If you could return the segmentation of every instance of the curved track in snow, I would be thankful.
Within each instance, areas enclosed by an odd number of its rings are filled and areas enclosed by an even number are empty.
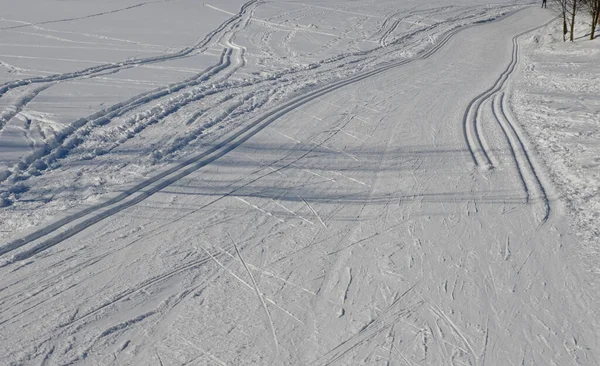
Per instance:
[[[139,96],[116,108],[124,108],[90,130],[93,135],[122,120],[141,129],[139,134],[105,154],[112,158],[137,139],[162,133],[176,116],[178,129],[209,114],[218,119],[230,114],[213,111],[221,102],[239,122],[171,166],[124,189],[105,201],[97,202],[0,246],[0,356],[15,364],[117,364],[128,365],[209,364],[471,364],[597,364],[599,345],[593,295],[571,261],[568,232],[548,192],[550,188],[511,110],[509,78],[519,63],[518,35],[551,19],[549,15],[531,7],[492,22],[459,25],[451,22],[438,29],[425,26],[415,30],[414,43],[389,37],[373,51],[360,50],[318,63],[247,81],[257,56],[246,37],[267,28],[251,20],[261,15],[273,22],[286,17],[269,16],[252,7],[212,40],[222,58],[204,73],[206,83],[174,86],[171,96]],[[302,19],[303,14],[335,18],[334,10],[286,5],[277,12]],[[149,100],[170,101],[174,109],[137,110]],[[372,24],[383,35],[394,23],[379,15]],[[354,4],[340,14],[364,16],[366,9]],[[340,37],[323,41],[326,51],[345,41]],[[285,31],[269,30],[284,39],[294,24]],[[399,59],[398,54],[411,51],[417,56]],[[424,47],[429,35],[435,43]],[[479,169],[490,162],[494,169]]]
[[[226,138],[210,149],[181,163],[174,167],[138,184],[106,202],[89,208],[60,220],[25,237],[14,241],[0,247],[0,255],[4,255],[44,237],[72,223],[76,223],[55,236],[34,245],[34,247],[17,254],[4,264],[24,260],[47,249],[84,230],[90,226],[142,201],[202,167],[216,160],[243,143],[279,118],[303,105],[331,92],[390,70],[418,60],[426,59],[432,56],[439,50],[455,35],[463,29],[456,29],[449,32],[435,45],[418,57],[413,59],[401,60],[349,78],[310,92],[283,104],[271,111],[264,114]],[[178,84],[152,92],[112,108],[91,120],[87,118],[81,121],[94,125],[101,124],[111,116],[123,113],[121,109],[129,109],[133,106],[156,99],[161,96],[196,82],[197,78]],[[219,65],[213,66],[201,75],[208,74],[214,70],[219,70],[230,63],[229,58],[232,52],[225,50]],[[73,127],[77,129],[83,127],[76,123]],[[61,146],[53,150],[60,154]],[[205,75],[201,80],[209,79]],[[73,143],[66,141],[69,146]],[[223,61],[226,56],[227,62]]]

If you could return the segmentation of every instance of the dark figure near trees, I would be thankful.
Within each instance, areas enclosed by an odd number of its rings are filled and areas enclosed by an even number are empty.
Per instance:
[[[542,0],[542,8],[547,8],[547,0]]]

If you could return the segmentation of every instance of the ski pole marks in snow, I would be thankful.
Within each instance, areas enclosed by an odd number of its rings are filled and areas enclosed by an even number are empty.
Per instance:
[[[10,259],[5,259],[5,264],[26,259],[57,244],[96,223],[146,199],[155,193],[172,184],[196,170],[216,160],[241,144],[282,116],[324,95],[344,87],[380,74],[395,68],[405,65],[418,59],[408,59],[389,64],[318,89],[284,103],[275,109],[259,117],[254,121],[235,133],[231,135],[209,150],[139,184],[102,204],[91,207],[79,213],[74,214],[24,237],[13,241],[0,247],[0,255],[6,254],[44,237],[65,226],[85,218],[82,222],[64,231],[60,234],[14,256]],[[163,95],[171,89],[182,88],[185,83],[168,88],[163,88],[128,102],[117,105],[103,113],[109,117],[122,113],[118,108],[127,108],[130,103],[144,103],[148,100],[157,99],[153,94],[158,93]],[[425,59],[431,56],[436,52],[453,36],[457,34],[458,30],[453,30],[437,45],[423,54],[419,59]],[[83,119],[70,128],[74,131],[88,124],[95,125],[105,123],[107,117],[101,114],[94,119],[101,123]],[[50,151],[49,158],[55,158],[63,154],[64,148],[59,148]],[[72,133],[63,133],[63,138],[68,144],[77,143],[77,138],[72,142],[67,139]],[[341,176],[362,185],[368,184],[337,173]],[[195,78],[186,83],[196,83]],[[99,214],[91,215],[95,212],[102,210]],[[367,109],[378,112],[369,106]],[[143,188],[145,192],[140,193]]]
[[[132,170],[140,179],[104,203],[91,200],[86,211],[73,210],[55,225],[34,227],[27,237],[1,246],[6,265],[0,269],[0,327],[15,331],[0,339],[0,351],[8,362],[158,364],[267,362],[297,364],[482,364],[559,363],[594,359],[595,339],[589,320],[590,304],[565,265],[554,215],[540,228],[522,190],[527,187],[532,204],[540,194],[528,165],[524,138],[506,106],[505,88],[484,103],[478,116],[490,150],[490,159],[497,167],[484,176],[464,162],[471,158],[460,133],[464,105],[455,102],[456,75],[467,77],[475,85],[465,87],[466,99],[487,87],[480,77],[487,71],[459,67],[463,54],[478,54],[498,68],[502,47],[512,35],[539,22],[530,12],[476,28],[491,44],[492,53],[480,52],[482,44],[469,38],[476,32],[459,33],[459,26],[480,18],[474,9],[461,9],[466,15],[437,28],[413,34],[415,43],[397,43],[389,36],[384,48],[262,74],[254,68],[258,59],[248,35],[286,36],[251,20],[264,8],[253,7],[215,36],[206,49],[218,56],[208,79],[198,85],[173,87],[170,94],[150,100],[161,105],[148,108],[143,102],[78,136],[84,140],[127,122],[133,133],[104,155],[119,163],[120,154],[155,140],[165,152],[172,144],[155,137],[209,118],[236,123],[210,127],[205,142],[171,157],[177,164],[153,174]],[[502,171],[507,158],[494,150],[497,140],[489,132],[486,118],[495,116],[513,166]],[[286,16],[334,17],[318,9],[293,12],[294,3],[268,3]],[[397,57],[404,47],[422,47],[433,32],[435,44],[408,60]],[[43,84],[12,89],[3,99],[26,93]],[[62,177],[60,169],[41,171],[42,177]],[[63,163],[75,170],[73,149]],[[328,51],[341,50],[340,43],[325,41]],[[365,3],[344,9],[370,12]],[[350,26],[350,35],[374,33]],[[397,14],[396,5],[386,5],[384,14]],[[36,115],[26,109],[12,119]],[[89,165],[99,164],[103,156],[94,156]],[[361,20],[361,27],[382,25]]]

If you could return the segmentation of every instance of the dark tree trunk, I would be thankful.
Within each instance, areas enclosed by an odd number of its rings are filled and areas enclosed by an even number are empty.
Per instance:
[[[563,12],[563,42],[566,42],[566,36],[568,32],[567,20],[566,13],[567,12]]]
[[[574,40],[574,26],[577,8],[577,0],[572,0],[572,8],[570,26],[570,41],[573,42]]]
[[[594,40],[595,38],[595,33],[597,26],[597,24],[600,24],[600,0],[591,0],[589,5],[590,7],[590,12],[592,16],[591,31],[590,36],[590,40]]]

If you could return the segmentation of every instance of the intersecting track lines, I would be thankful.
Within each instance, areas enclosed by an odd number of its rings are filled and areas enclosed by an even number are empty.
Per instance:
[[[19,87],[31,84],[47,82],[68,80],[92,75],[109,70],[118,69],[135,65],[136,66],[182,58],[204,47],[210,43],[214,37],[243,16],[251,6],[258,2],[258,0],[251,0],[244,4],[236,15],[227,20],[214,30],[209,33],[201,40],[192,46],[170,54],[139,59],[126,60],[116,63],[111,63],[71,72],[60,74],[56,74],[44,77],[37,77],[12,81],[0,85],[0,98],[9,90]]]
[[[62,230],[59,234],[41,241],[30,248],[3,260],[4,265],[29,258],[60,243],[66,239],[115,214],[142,201],[202,167],[215,161],[240,145],[281,117],[307,103],[327,94],[344,87],[421,59],[427,59],[435,53],[462,29],[466,29],[477,25],[472,25],[450,31],[442,39],[439,43],[416,58],[397,61],[314,90],[286,102],[257,118],[199,155],[192,157],[161,173],[126,190],[122,193],[107,201],[66,217],[56,222],[14,241],[0,247],[0,255],[4,255],[44,237],[72,223],[73,225]]]
[[[279,356],[279,343],[271,315],[268,309],[263,296],[253,275],[248,266],[244,260],[234,240],[228,232],[227,234],[233,243],[233,245],[237,254],[252,282],[255,291],[261,303],[263,309],[270,329],[273,337],[274,347],[275,348],[273,358],[271,364],[277,363]]]
[[[92,130],[109,123],[114,119],[150,103],[178,92],[180,93],[166,101],[165,105],[158,105],[141,114],[135,115],[122,123],[127,126],[127,131],[133,131],[124,140],[130,139],[133,135],[138,134],[150,125],[156,123],[189,104],[222,90],[215,89],[215,81],[224,82],[245,65],[244,53],[245,49],[236,45],[231,42],[239,28],[239,23],[249,14],[244,8],[240,13],[223,24],[218,32],[214,32],[202,42],[202,47],[206,46],[220,31],[224,31],[218,41],[224,40],[227,47],[222,51],[219,62],[190,78],[140,94],[127,100],[106,108],[89,116],[78,119],[59,131],[49,143],[43,145],[21,159],[20,164],[11,173],[0,178],[0,182],[25,171],[32,166],[50,166],[56,161],[65,157],[70,151],[84,142]],[[51,86],[37,88],[34,93],[27,94],[24,99],[3,113],[4,118],[0,120],[0,131],[4,125],[2,121],[10,119],[13,115],[24,108],[37,94]],[[117,72],[132,67],[131,65],[102,72],[96,72],[94,76],[104,75]],[[213,80],[213,87],[199,88],[209,80]],[[107,152],[113,149],[122,143],[122,139],[115,142]],[[251,97],[245,97],[245,101]]]
[[[364,343],[369,341],[394,324],[398,319],[410,314],[412,308],[421,306],[419,303],[402,307],[398,305],[404,300],[407,295],[414,291],[420,282],[416,282],[404,292],[395,298],[391,304],[380,312],[377,317],[361,328],[359,332],[348,338],[316,360],[311,364],[326,365],[330,365],[341,359],[347,354],[357,347]]]

